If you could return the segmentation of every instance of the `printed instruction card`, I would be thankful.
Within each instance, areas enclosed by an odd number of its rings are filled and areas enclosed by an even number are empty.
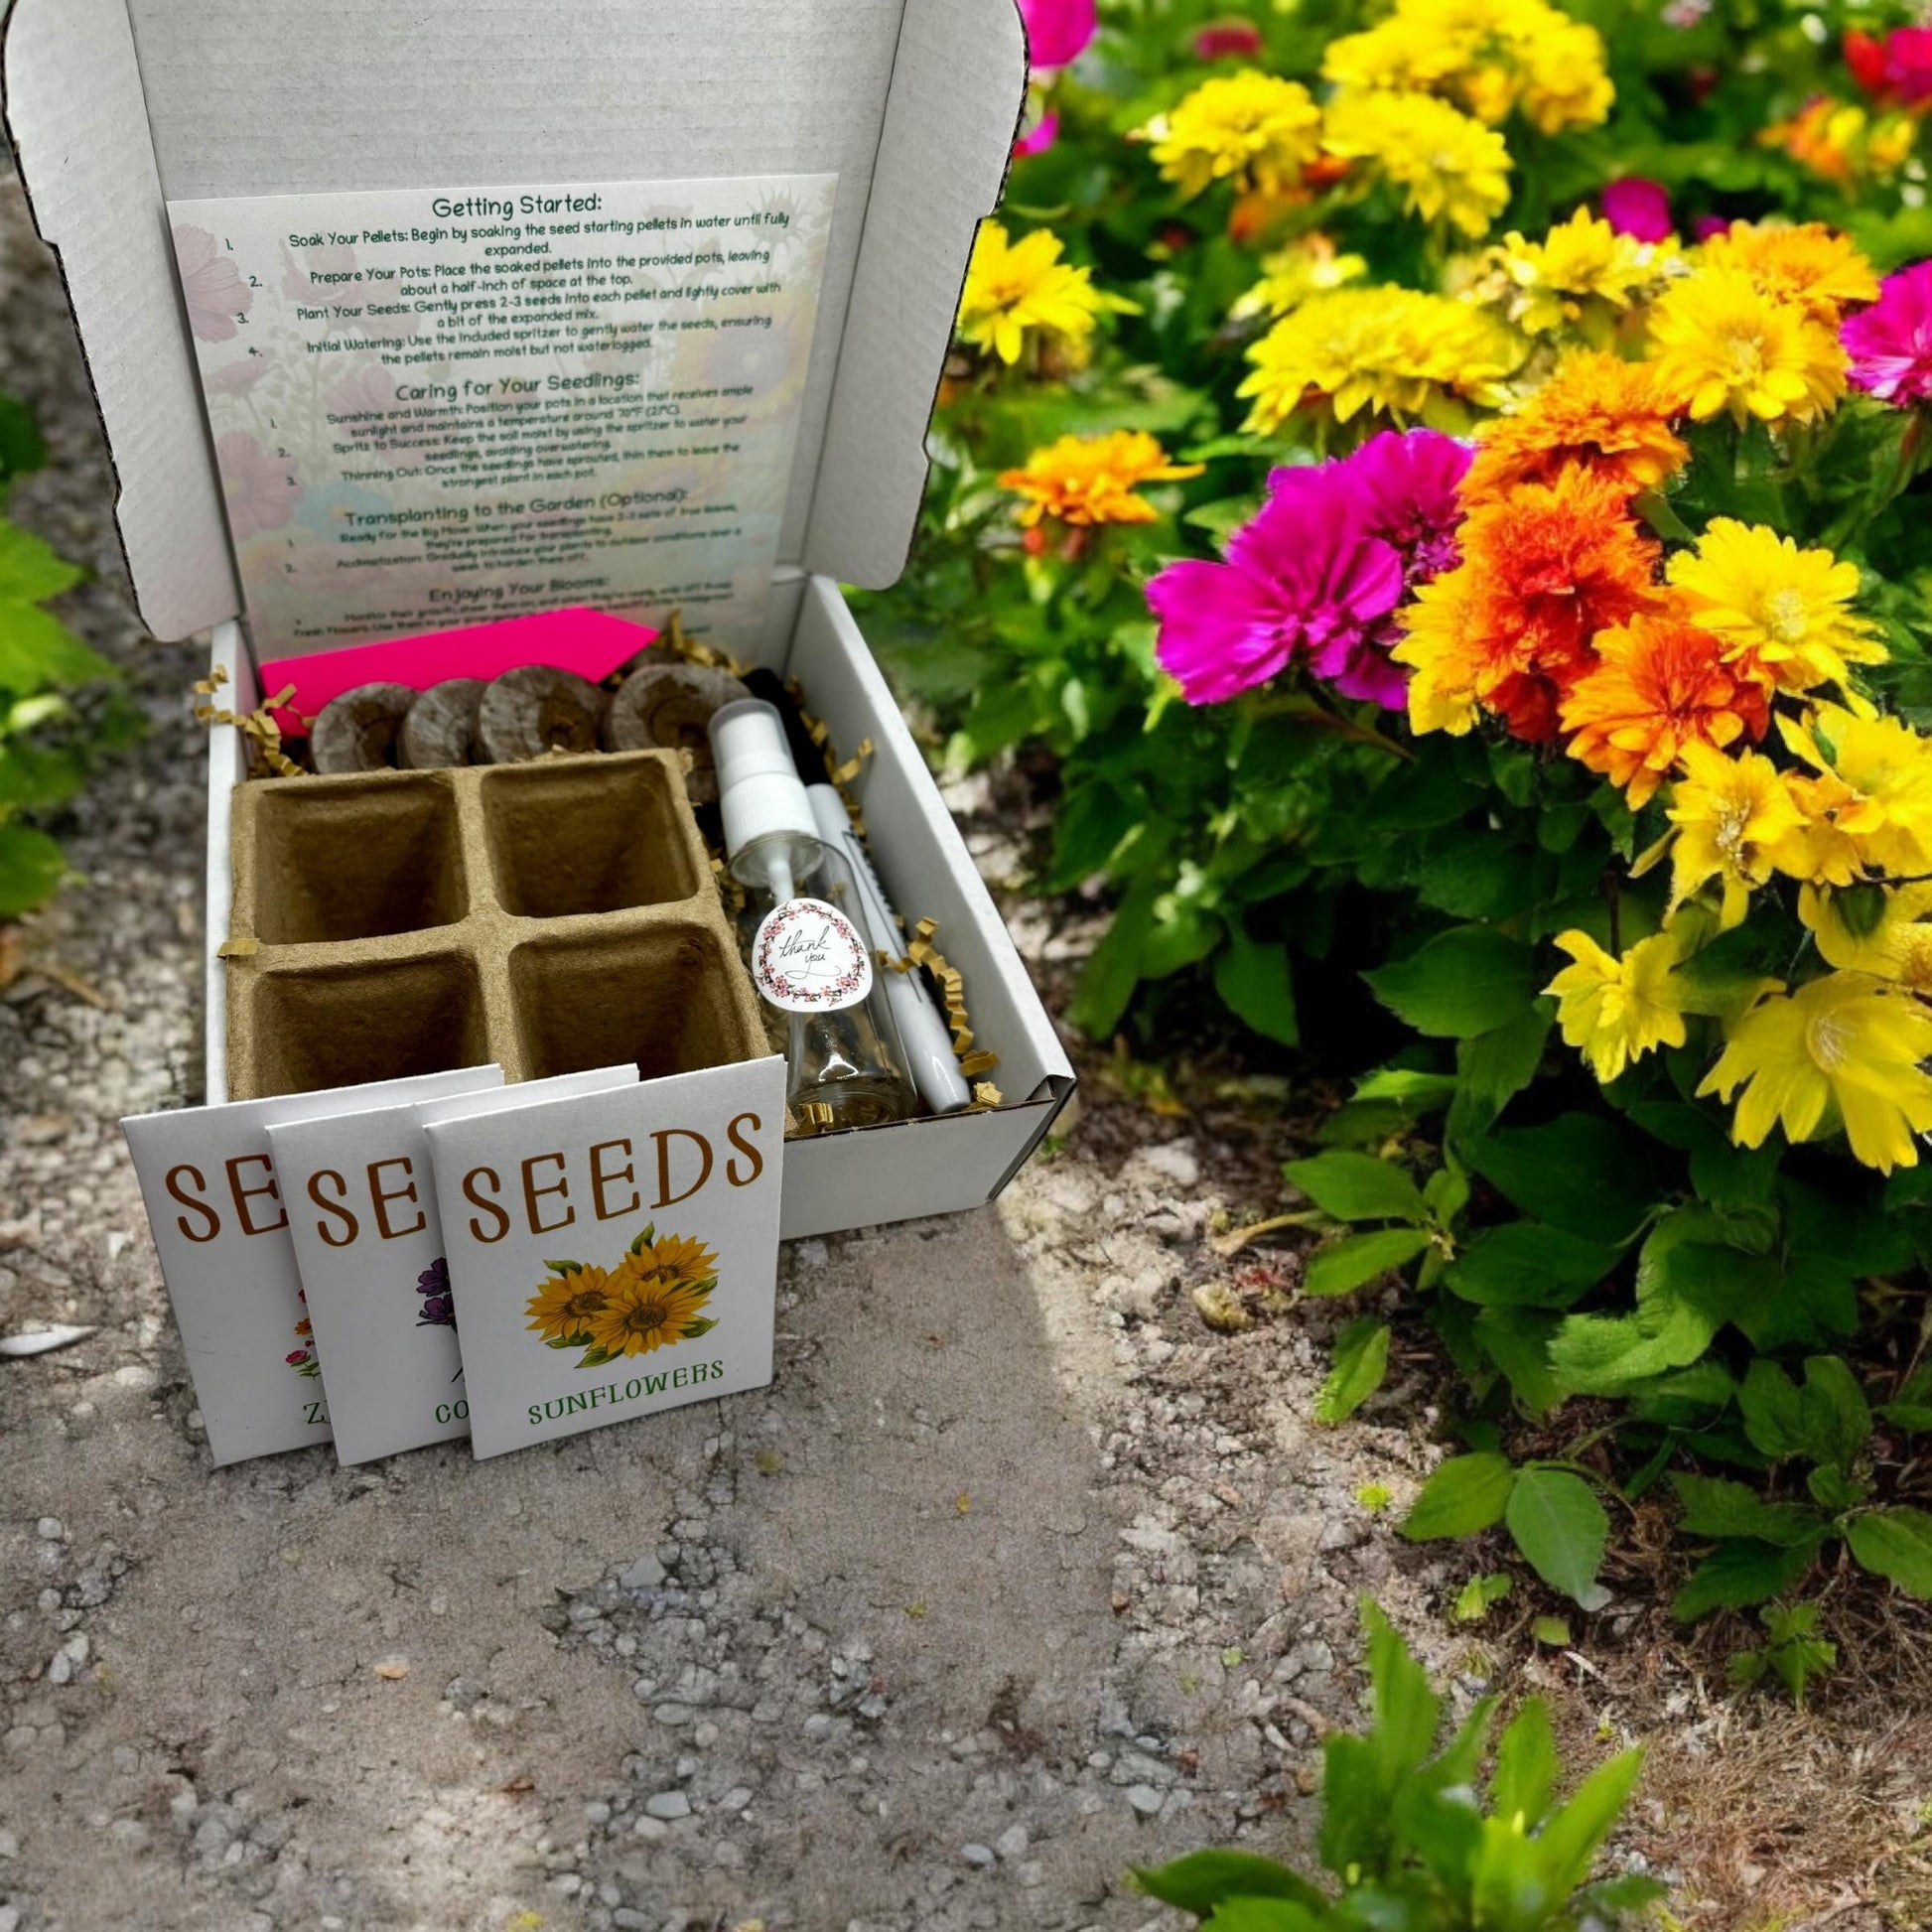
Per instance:
[[[171,202],[175,249],[255,646],[264,658],[580,605],[658,620],[677,607],[723,638],[756,628],[777,551],[831,222],[835,175],[705,181],[472,188]]]

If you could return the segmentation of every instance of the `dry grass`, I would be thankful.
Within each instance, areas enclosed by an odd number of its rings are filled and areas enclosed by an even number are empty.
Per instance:
[[[1658,1870],[1675,1875],[1681,1887],[1674,1906],[1684,1925],[1714,1932],[1793,1932],[1812,1926],[1917,1932],[1932,1924],[1932,1835],[1920,1824],[1920,1809],[1932,1787],[1932,1717],[1887,1703],[1823,1716],[1753,1699],[1713,1705],[1694,1721],[1655,1734],[1628,1839]]]

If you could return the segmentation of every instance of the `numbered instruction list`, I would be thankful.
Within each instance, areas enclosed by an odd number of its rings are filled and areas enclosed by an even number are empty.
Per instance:
[[[834,176],[358,194],[172,203],[169,212],[234,547],[257,650],[268,656],[580,605],[655,618],[679,607],[704,630],[727,638],[755,630],[777,552],[829,232]]]

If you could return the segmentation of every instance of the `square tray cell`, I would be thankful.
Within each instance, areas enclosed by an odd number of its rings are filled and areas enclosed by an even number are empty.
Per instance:
[[[750,1059],[767,1051],[762,1038],[752,1036],[733,989],[739,966],[720,935],[703,927],[669,925],[598,938],[530,940],[510,953],[509,974],[525,1077],[532,1080],[634,1060],[644,1080]]]
[[[283,1095],[483,1065],[491,1061],[483,989],[477,963],[466,954],[444,953],[409,959],[264,971],[252,976],[242,993],[253,1053],[252,1077],[234,1099]]]
[[[390,775],[249,784],[240,789],[238,826],[248,846],[246,868],[255,936],[268,945],[363,939],[447,925],[465,918],[468,906],[457,804],[451,788],[434,778]]]
[[[489,770],[481,778],[486,834],[499,902],[511,914],[541,918],[604,913],[692,897],[698,886],[674,770],[663,759],[604,755],[565,760],[541,760]]]

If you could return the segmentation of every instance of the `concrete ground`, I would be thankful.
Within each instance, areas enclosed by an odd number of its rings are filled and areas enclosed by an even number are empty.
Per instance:
[[[1277,1850],[1306,1830],[1321,1729],[1356,1713],[1357,1597],[1371,1588],[1413,1627],[1441,1580],[1354,1499],[1371,1480],[1406,1498],[1429,1456],[1409,1428],[1309,1429],[1321,1353],[1299,1323],[1217,1335],[1197,1318],[1188,1289],[1231,1274],[1204,1239],[1219,1196],[1200,1154],[1150,1115],[1077,1128],[994,1209],[795,1245],[785,1254],[774,1386],[477,1466],[455,1446],[345,1472],[322,1449],[211,1470],[116,1118],[198,1098],[203,744],[188,709],[200,652],[144,641],[120,579],[107,514],[112,486],[57,287],[7,184],[0,212],[0,386],[41,408],[55,460],[15,492],[14,512],[98,574],[63,608],[125,672],[146,738],[104,767],[61,830],[80,876],[25,937],[24,965],[0,996],[0,1334],[52,1320],[95,1329],[71,1348],[0,1366],[0,1932],[149,1928],[783,1928],[1135,1927],[1168,1922],[1123,1883],[1130,1866],[1229,1837]]]

